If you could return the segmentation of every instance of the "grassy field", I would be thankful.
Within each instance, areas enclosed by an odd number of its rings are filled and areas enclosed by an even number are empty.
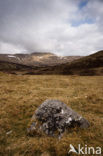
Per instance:
[[[68,154],[70,144],[74,145],[76,149],[79,143],[84,146],[86,144],[91,147],[103,146],[103,86],[103,76],[56,76],[48,76],[44,75],[40,76],[20,75],[15,75],[5,74],[1,72],[0,75],[0,156],[67,156]],[[90,123],[91,127],[85,130],[77,129],[71,129],[65,132],[63,137],[59,141],[57,138],[49,137],[43,134],[40,136],[36,135],[35,137],[30,137],[26,135],[26,129],[34,112],[41,103],[47,99],[57,99],[62,101],[80,114],[84,116]]]

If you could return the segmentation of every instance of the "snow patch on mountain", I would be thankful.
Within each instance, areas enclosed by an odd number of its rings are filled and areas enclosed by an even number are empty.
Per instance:
[[[16,58],[16,56],[12,55],[7,55],[9,56],[7,57]]]

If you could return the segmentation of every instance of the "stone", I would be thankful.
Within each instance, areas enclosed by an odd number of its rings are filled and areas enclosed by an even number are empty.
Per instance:
[[[84,129],[89,127],[90,125],[88,121],[80,115],[65,104],[62,102],[58,100],[46,100],[41,104],[35,112],[33,116],[32,115],[31,123],[27,129],[27,134],[32,136],[36,134],[36,133],[39,134],[42,132],[50,136],[53,136],[58,135],[60,137],[66,129],[68,129],[76,126],[81,128]]]

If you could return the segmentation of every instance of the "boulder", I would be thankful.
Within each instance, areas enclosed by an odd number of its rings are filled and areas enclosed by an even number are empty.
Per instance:
[[[27,134],[33,136],[36,134],[39,134],[43,132],[48,135],[53,136],[57,135],[60,136],[62,135],[65,130],[76,126],[81,128],[84,129],[89,127],[89,122],[84,118],[80,115],[65,104],[63,102],[56,100],[46,100],[41,104],[35,112],[33,116],[32,117],[31,122],[28,128],[27,129]]]

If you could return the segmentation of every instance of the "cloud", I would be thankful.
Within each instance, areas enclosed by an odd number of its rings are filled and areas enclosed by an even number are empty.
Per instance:
[[[95,1],[84,0],[54,0],[50,1],[46,0],[20,0],[16,1],[12,0],[0,0],[0,53],[9,53],[32,52],[42,52],[47,51],[53,52],[59,55],[86,55],[101,49],[103,49],[102,42],[103,44],[103,30],[102,25],[103,17],[102,4],[101,6],[102,0]]]

